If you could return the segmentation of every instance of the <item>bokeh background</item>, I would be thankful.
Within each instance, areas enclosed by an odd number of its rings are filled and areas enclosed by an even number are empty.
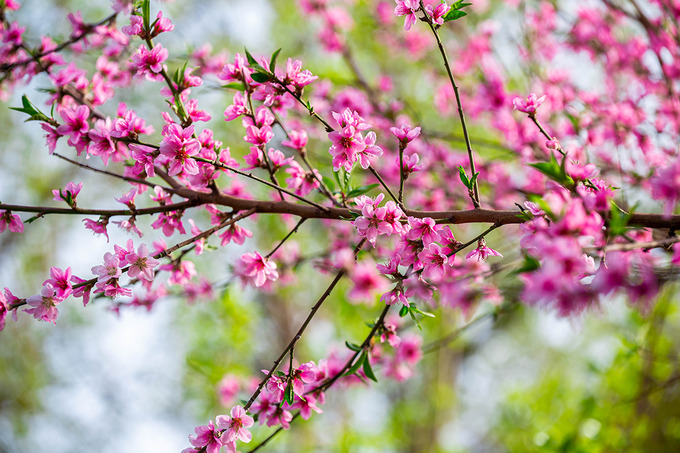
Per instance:
[[[515,305],[495,316],[492,304],[481,304],[470,326],[450,341],[441,341],[468,321],[459,313],[436,310],[436,318],[423,321],[423,332],[410,325],[405,328],[424,337],[425,353],[412,379],[399,383],[380,376],[378,385],[332,389],[321,414],[306,422],[299,421],[265,448],[269,451],[324,452],[385,452],[680,451],[680,369],[678,360],[680,323],[675,285],[669,285],[645,315],[629,308],[622,297],[610,301],[579,319],[558,319],[555,314]],[[262,217],[248,225],[257,235],[243,246],[212,252],[192,261],[213,281],[223,282],[214,298],[193,303],[172,294],[149,309],[126,309],[114,314],[110,302],[98,299],[85,309],[76,302],[63,303],[57,326],[36,323],[23,313],[0,334],[0,452],[162,452],[183,450],[194,427],[229,409],[221,404],[217,389],[225,374],[240,380],[242,388],[278,355],[327,283],[311,262],[297,269],[299,284],[271,294],[248,292],[230,281],[229,265],[237,255],[285,235],[290,225],[275,218]],[[177,1],[151,4],[173,20],[175,31],[162,37],[162,44],[171,50],[170,66],[179,67],[191,52],[206,42],[232,56],[247,46],[251,52],[268,55],[281,46],[283,56],[299,57],[313,73],[338,85],[353,85],[353,74],[340,55],[326,53],[315,38],[319,24],[303,15],[292,0]],[[72,181],[84,182],[78,205],[107,208],[128,188],[49,157],[38,123],[24,123],[22,115],[6,107],[19,105],[22,93],[41,106],[49,83],[41,76],[0,104],[0,202],[39,205],[51,204],[51,190]],[[75,275],[85,275],[113,245],[129,238],[110,227],[111,243],[86,231],[78,219],[52,216],[27,226],[25,234],[0,234],[0,284],[25,297],[37,293],[51,266],[72,267]],[[399,20],[388,26],[375,20],[378,1],[338,1],[353,15],[354,25],[346,36],[357,63],[371,81],[383,73],[393,76],[396,97],[412,108],[414,117],[424,124],[447,127],[433,106],[433,92],[423,75],[440,65],[431,47],[404,56],[391,53],[385,35],[403,33]],[[348,283],[343,281],[295,350],[300,357],[315,361],[343,348],[342,341],[362,339],[377,306],[350,304],[347,299]],[[25,0],[13,17],[28,26],[25,38],[34,42],[44,33],[63,39],[71,33],[65,14],[82,9],[84,20],[94,22],[110,13],[109,2]],[[517,69],[517,87],[526,82],[513,58],[513,42],[522,41],[522,12],[497,1],[473,1],[470,16],[453,27],[452,36],[472,34],[492,18],[497,24],[494,40],[499,60],[511,71]],[[238,143],[243,133],[238,124],[225,125],[221,113],[232,99],[213,78],[197,91],[202,107],[214,116],[209,124],[226,144]],[[162,100],[156,88],[145,83],[119,92],[118,97],[150,120],[159,132]],[[323,252],[325,235],[319,224],[296,237],[299,249],[309,256]],[[480,148],[483,157],[510,161],[508,154],[492,145]],[[494,135],[480,124],[473,124],[473,134],[496,144]],[[601,83],[601,73],[584,71],[583,85]],[[271,433],[270,427],[254,429],[255,443]],[[503,289],[511,303],[517,282],[509,281]],[[473,237],[475,228],[458,228],[456,234]],[[512,258],[512,244],[504,244],[499,251]],[[248,152],[242,142],[232,147],[233,154]],[[565,55],[565,67],[578,60],[579,55]],[[463,90],[475,90],[473,80],[464,83]],[[140,221],[144,232],[150,222]]]

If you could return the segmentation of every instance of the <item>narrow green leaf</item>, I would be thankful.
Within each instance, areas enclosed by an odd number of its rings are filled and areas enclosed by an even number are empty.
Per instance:
[[[472,189],[476,183],[477,180],[479,175],[479,172],[476,172],[473,176],[470,182],[470,186],[471,191]]]
[[[334,192],[335,190],[335,185],[334,181],[330,178],[326,176],[324,176],[323,175],[322,180],[331,192]]]
[[[376,382],[378,382],[378,381],[372,369],[370,363],[370,359],[369,361],[368,356],[364,361],[363,366],[363,370],[367,378],[368,378]]]
[[[290,405],[292,405],[294,401],[294,395],[292,383],[292,379],[290,379],[285,389],[284,396],[284,400]]]
[[[473,189],[470,181],[463,167],[459,165],[458,170],[459,168],[459,174],[461,182],[469,189]]]
[[[245,50],[245,51],[248,63],[251,65],[259,65],[252,55],[250,53],[246,47]]]
[[[251,78],[256,82],[261,83],[265,83],[271,80],[272,79],[271,75],[265,74],[261,72],[255,72],[251,74]]]
[[[145,29],[149,31],[150,21],[150,0],[144,0],[142,3],[142,15]]]
[[[270,63],[269,68],[270,72],[274,73],[275,71],[276,65],[276,61],[282,49],[278,48],[272,55],[270,59]]]
[[[243,91],[245,90],[245,86],[243,83],[239,82],[234,82],[224,85],[222,85],[222,88],[229,89],[233,89],[237,91]]]
[[[628,224],[633,214],[624,212],[612,199],[611,203],[610,214],[608,221],[608,231],[611,236],[618,236],[622,235],[626,233]]]
[[[22,95],[22,104],[24,108],[24,109],[31,110],[31,109],[35,110],[32,104],[26,95]]]
[[[419,314],[426,317],[435,318],[435,315],[432,313],[423,311],[417,308],[413,307],[411,311]]]
[[[344,375],[345,376],[349,376],[353,375],[362,367],[363,363],[367,356],[365,350],[364,350],[356,361],[352,366]]]
[[[512,274],[517,275],[521,273],[525,273],[532,272],[540,268],[540,262],[535,258],[529,255],[524,255],[524,261],[521,267],[513,272]]]
[[[410,316],[415,323],[418,328],[418,329],[422,331],[422,327],[415,315],[414,313],[414,309],[409,309],[408,312]]]
[[[351,171],[348,172],[343,170],[344,171],[343,186],[343,190],[346,191],[347,191],[350,186],[351,176]]]
[[[31,116],[24,122],[35,121],[48,122],[51,120],[47,116],[42,113],[38,113],[36,114]]]
[[[374,183],[369,185],[361,186],[350,191],[347,195],[348,198],[352,198],[357,197],[366,193],[370,191],[379,185],[378,183]]]
[[[354,351],[357,352],[361,350],[361,346],[351,342],[345,341],[345,344],[349,349]]]

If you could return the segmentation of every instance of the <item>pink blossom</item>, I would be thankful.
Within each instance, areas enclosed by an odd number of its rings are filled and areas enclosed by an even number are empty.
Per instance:
[[[83,305],[85,306],[89,303],[90,297],[90,292],[94,284],[83,284],[87,281],[83,279],[74,275],[71,278],[71,282],[76,285],[81,285],[74,289],[72,295],[75,297],[83,297]]]
[[[40,295],[33,296],[26,299],[27,303],[31,308],[25,310],[25,312],[31,314],[35,319],[48,322],[56,323],[59,313],[57,306],[64,299],[58,297],[56,289],[50,284],[48,283],[44,285]]]
[[[284,84],[292,84],[299,92],[302,88],[319,78],[311,74],[310,70],[302,70],[302,62],[299,60],[293,60],[289,58],[286,65],[286,74],[284,80]]]
[[[57,131],[46,123],[41,123],[41,127],[46,133],[45,137],[46,139],[46,143],[48,147],[50,156],[55,150],[56,148],[57,141],[61,136]]]
[[[142,44],[139,47],[133,57],[130,65],[132,69],[136,71],[136,75],[139,76],[145,75],[150,80],[156,80],[160,78],[159,74],[164,68],[163,62],[167,61],[168,55],[168,50],[163,48],[161,44],[157,44],[149,51],[146,46]]]
[[[108,161],[110,157],[114,156],[117,150],[116,145],[112,139],[113,125],[111,120],[108,116],[105,120],[96,120],[94,129],[89,130],[88,136],[91,141],[88,151],[92,155],[101,157],[104,165],[108,165]]]
[[[159,265],[159,262],[148,254],[148,247],[144,244],[140,244],[136,252],[130,252],[125,255],[125,259],[130,266],[128,274],[131,278],[135,278],[139,277],[149,282],[153,281],[154,277],[154,273],[153,269]]]
[[[24,226],[18,214],[13,214],[9,211],[0,209],[0,233],[2,233],[7,229],[12,232],[19,233],[23,233],[24,229]]]
[[[179,125],[174,123],[166,126],[163,130],[163,139],[159,149],[161,154],[169,160],[170,166],[168,173],[171,177],[183,173],[190,175],[196,175],[199,171],[197,163],[191,157],[197,155],[201,146],[199,141],[193,137],[195,127],[191,125],[184,129]]]
[[[360,164],[363,169],[368,169],[371,164],[370,158],[382,156],[383,150],[378,146],[375,145],[376,141],[376,134],[373,132],[369,132],[364,139],[364,149],[359,152],[357,156]]]
[[[321,175],[319,174],[318,170],[314,169],[314,174],[306,171],[294,160],[289,162],[289,167],[284,171],[291,176],[286,179],[286,184],[299,195],[304,196],[308,194],[320,186],[319,179],[321,179]]]
[[[274,135],[272,129],[269,125],[264,125],[260,128],[250,125],[246,127],[247,134],[244,138],[245,141],[253,144],[257,146],[264,145],[268,143],[272,139]]]
[[[444,22],[444,16],[450,11],[450,7],[443,1],[435,7],[431,5],[426,5],[425,8],[428,13],[431,17],[434,23],[441,26]]]
[[[50,284],[55,289],[55,293],[58,298],[63,300],[69,296],[73,292],[71,283],[72,277],[71,272],[71,268],[69,267],[63,270],[53,266],[50,270],[50,276],[51,278],[44,281],[42,285]]]
[[[655,199],[663,201],[665,206],[664,213],[668,215],[672,214],[674,208],[680,199],[680,159],[676,158],[669,164],[657,170],[655,175],[650,180],[652,195]]]
[[[413,217],[409,217],[408,222],[410,229],[407,235],[408,240],[421,240],[426,247],[430,245],[431,243],[440,241],[441,237],[437,231],[436,222],[431,218],[427,217],[422,219]]]
[[[512,99],[514,109],[531,115],[535,115],[537,108],[546,100],[546,95],[539,97],[534,93],[531,93],[525,100],[518,96]]]
[[[100,218],[97,222],[90,219],[83,219],[86,228],[92,230],[94,234],[102,234],[106,237],[108,243],[109,237],[106,228],[108,224],[108,218]]]
[[[160,267],[161,270],[170,271],[172,272],[167,284],[171,285],[186,286],[190,281],[197,274],[195,265],[192,261],[186,260],[182,260],[179,264],[175,265],[171,264],[165,264]]]
[[[218,394],[221,404],[225,406],[229,405],[235,398],[239,391],[240,386],[239,381],[237,377],[231,374],[226,374],[220,381],[218,385]]]
[[[60,135],[70,135],[69,144],[78,140],[82,135],[87,133],[89,129],[88,119],[90,115],[90,111],[88,107],[84,105],[80,105],[74,109],[65,108],[60,110],[60,114],[65,123],[57,128],[57,133]]]
[[[418,256],[424,267],[424,272],[427,277],[431,277],[435,279],[439,279],[443,277],[447,271],[447,268],[450,264],[449,259],[442,249],[441,246],[435,243],[430,243],[427,249],[422,251]]]
[[[132,15],[130,18],[130,25],[123,26],[121,29],[124,33],[130,36],[141,36],[143,29],[143,17],[136,15]]]
[[[399,284],[394,289],[384,294],[383,295],[380,300],[387,305],[401,304],[404,306],[409,307],[410,305],[408,300],[404,294],[403,290]]]
[[[151,177],[155,176],[155,171],[153,153],[156,151],[150,147],[142,145],[130,144],[129,147],[132,157],[135,162],[133,169],[133,174],[139,176],[144,173],[147,177]]]
[[[220,235],[221,241],[221,245],[224,246],[232,241],[237,244],[242,245],[245,241],[246,238],[250,238],[254,235],[250,231],[236,224],[233,224],[223,232]]]
[[[252,282],[255,286],[260,287],[264,285],[268,281],[276,281],[279,277],[276,264],[263,257],[257,252],[243,254],[240,259],[239,268],[237,271],[245,280]]]
[[[317,400],[315,396],[311,394],[307,394],[302,398],[296,398],[295,402],[291,407],[291,409],[300,409],[300,415],[304,420],[308,420],[311,416],[312,411],[319,413],[324,413],[317,405]]]
[[[395,127],[391,127],[390,130],[395,137],[399,139],[401,148],[405,148],[407,144],[412,141],[420,135],[421,128],[419,127],[412,128],[411,126],[404,122],[399,128]]]
[[[163,16],[161,10],[157,14],[151,34],[151,38],[155,37],[162,33],[172,31],[176,27],[172,23],[169,18]]]
[[[115,122],[114,129],[111,133],[112,137],[120,138],[129,137],[135,139],[141,134],[150,134],[154,132],[154,127],[146,125],[144,119],[138,117],[134,110],[126,110],[126,106],[124,103],[120,103],[117,113],[118,117]]]
[[[164,235],[168,237],[172,235],[176,230],[183,234],[187,233],[181,220],[182,214],[183,211],[172,211],[167,213],[160,212],[157,220],[152,223],[152,228],[157,229],[161,229]]]
[[[350,299],[364,300],[373,302],[376,293],[381,293],[387,290],[388,281],[379,274],[376,268],[376,264],[371,260],[365,260],[356,264],[351,271],[350,276],[353,285],[351,290],[348,295]]]
[[[282,141],[282,145],[301,151],[304,149],[308,141],[307,133],[303,130],[292,130],[288,132],[288,138]]]
[[[103,282],[107,281],[112,278],[116,278],[121,275],[121,271],[119,267],[120,263],[119,257],[114,254],[107,252],[104,256],[104,265],[100,265],[92,267],[92,273],[98,276],[97,278],[98,282]]]
[[[416,12],[420,9],[419,0],[395,0],[396,6],[394,10],[394,16],[405,16],[404,29],[408,31],[415,24],[417,20]]]
[[[233,103],[226,108],[224,112],[225,121],[231,121],[248,112],[245,98],[240,92],[236,92],[233,98]]]
[[[248,76],[253,72],[248,68],[248,64],[246,58],[238,53],[236,53],[234,57],[234,63],[227,63],[224,67],[221,74],[218,77],[223,80],[230,81],[244,81],[244,75]]]
[[[372,204],[366,204],[362,206],[361,216],[354,220],[353,224],[357,229],[361,237],[367,238],[370,243],[375,244],[378,235],[390,235],[396,232],[400,234],[404,231],[400,221],[403,216],[403,212],[394,202],[390,201],[383,207],[377,208]],[[381,200],[382,194],[378,196]]]
[[[462,244],[461,242],[456,239],[451,230],[450,226],[437,225],[436,230],[440,237],[439,241],[442,245],[442,250],[445,254],[449,255],[457,251]]]
[[[196,122],[202,121],[205,122],[209,121],[211,119],[211,115],[205,111],[198,108],[198,99],[189,99],[185,104],[186,111],[191,121]]]
[[[220,440],[224,443],[240,440],[246,443],[251,442],[252,436],[247,428],[253,427],[254,422],[253,418],[247,415],[243,407],[239,405],[232,407],[229,417],[223,415],[216,417],[216,426],[221,429],[225,430]]]
[[[503,257],[500,253],[486,246],[485,240],[483,238],[478,241],[478,247],[474,250],[469,253],[465,258],[469,260],[476,257],[478,262],[481,260],[486,261],[489,256],[496,256]]]
[[[122,197],[115,198],[115,200],[127,206],[132,210],[136,209],[135,208],[135,204],[134,201],[137,194],[137,188],[132,188],[131,190],[121,196]]]
[[[291,373],[292,377],[292,385],[294,394],[303,397],[304,395],[304,384],[311,384],[317,381],[317,368],[314,362],[310,361],[302,364]]]
[[[334,131],[328,134],[328,138],[331,140],[332,144],[329,151],[333,157],[333,170],[337,171],[342,167],[347,171],[351,171],[358,158],[358,153],[366,148],[362,135],[352,126],[348,126],[338,131]]]
[[[9,289],[5,287],[4,290],[4,294],[0,291],[0,332],[4,329],[6,321],[6,316],[16,303],[20,302],[20,299],[13,295]],[[14,318],[16,322],[16,309],[14,312]]]
[[[206,453],[218,453],[223,445],[220,434],[215,430],[215,426],[211,420],[207,425],[197,426],[195,430],[196,435],[190,435],[189,438],[191,445],[197,448],[205,448]]]

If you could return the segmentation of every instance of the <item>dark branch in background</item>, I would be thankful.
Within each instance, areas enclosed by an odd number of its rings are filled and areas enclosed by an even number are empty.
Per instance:
[[[473,152],[467,127],[460,97],[459,91],[451,70],[447,55],[436,28],[434,26],[431,18],[427,12],[421,0],[420,3],[420,9],[424,15],[425,20],[431,29],[436,39],[439,51],[442,56],[447,74],[455,95],[458,111],[469,159],[470,169],[473,177],[476,172],[474,160]],[[480,200],[478,184],[475,178],[474,189],[474,196],[473,203],[475,208],[480,208]]]
[[[345,269],[341,269],[336,275],[332,282],[311,309],[311,311],[293,338],[275,361],[265,377],[260,383],[255,391],[243,408],[247,411],[255,401],[261,392],[263,388],[269,380],[287,354],[295,345],[302,335],[322,304],[328,297],[337,284],[347,272]],[[359,252],[366,242],[366,239],[362,239],[354,250],[354,256]]]

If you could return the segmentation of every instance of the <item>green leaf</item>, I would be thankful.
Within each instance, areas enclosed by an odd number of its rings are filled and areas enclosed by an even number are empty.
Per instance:
[[[364,185],[366,186],[361,186],[350,191],[347,195],[348,198],[352,198],[357,197],[366,193],[380,185],[377,183],[373,183],[375,184]]]
[[[446,22],[453,21],[461,18],[467,15],[467,13],[463,11],[455,10],[452,9],[445,15],[443,19],[445,23]]]
[[[284,394],[284,401],[288,402],[289,405],[292,405],[294,401],[294,395],[292,383],[293,381],[294,380],[290,379],[285,389]]]
[[[19,111],[20,112],[25,113],[31,116],[40,113],[38,109],[30,102],[26,95],[22,95],[22,107],[10,107],[11,110]]]
[[[410,312],[409,307],[405,306],[402,306],[399,312],[399,316],[402,317],[404,317]]]
[[[272,55],[270,59],[270,63],[269,68],[270,72],[274,73],[275,71],[276,65],[276,61],[282,49],[278,48]]]
[[[343,190],[346,191],[347,191],[350,186],[349,184],[351,179],[351,171],[347,172],[346,170],[344,173],[343,186]]]
[[[234,82],[224,85],[222,85],[222,88],[229,89],[233,89],[239,91],[243,91],[245,90],[245,86],[243,83],[239,82]]]
[[[611,201],[610,216],[608,220],[608,231],[611,236],[618,236],[622,235],[626,233],[628,223],[632,216],[632,209],[630,213],[627,213],[620,208],[612,199]]]
[[[568,175],[566,173],[566,156],[560,165],[554,155],[551,153],[549,162],[541,162],[529,164],[532,167],[564,186],[572,186],[575,184],[573,179]]]
[[[38,113],[29,117],[25,122],[34,121],[48,122],[51,120],[47,116],[42,113]]]
[[[29,224],[40,218],[40,217],[41,216],[37,215],[23,221],[25,222],[22,223]]]
[[[360,369],[367,357],[367,354],[365,350],[364,350],[356,361],[352,366],[343,376],[349,376],[353,375]]]
[[[533,219],[534,217],[527,211],[523,211],[518,214],[515,216],[525,221],[529,221]]]
[[[334,181],[330,178],[326,176],[324,176],[323,175],[322,180],[331,192],[334,192],[335,190],[335,185]]]
[[[361,346],[354,343],[351,343],[347,341],[345,341],[345,345],[350,349],[356,352],[358,352],[361,350]]]
[[[464,186],[471,190],[472,186],[470,181],[463,167],[459,165],[458,170],[459,168],[459,173],[460,179]]]
[[[472,189],[475,185],[479,175],[479,172],[476,172],[473,176],[470,182],[470,190],[472,190]]]
[[[458,0],[458,1],[452,4],[451,8],[447,14],[443,17],[443,21],[446,22],[453,21],[462,18],[468,14],[461,9],[473,4],[462,0]]]
[[[535,258],[529,255],[524,255],[524,261],[521,267],[513,272],[512,274],[517,275],[521,273],[526,273],[534,271],[540,268],[540,262]]]
[[[142,5],[142,16],[145,30],[149,31],[150,21],[150,0],[143,0]]]
[[[429,312],[426,312],[419,309],[415,307],[413,307],[411,311],[419,314],[426,317],[435,318],[435,315]]]
[[[376,382],[378,382],[378,381],[371,367],[368,357],[364,360],[363,366],[363,370],[367,378],[368,378]]]
[[[247,49],[246,47],[245,50],[245,51],[248,63],[251,65],[259,65],[257,62]]]
[[[422,331],[422,327],[419,322],[414,313],[415,307],[410,307],[408,311],[409,314],[412,319],[415,323],[418,328],[418,329]]]
[[[251,78],[256,82],[261,83],[265,83],[271,80],[272,79],[271,75],[260,72],[255,72],[251,74]]]

